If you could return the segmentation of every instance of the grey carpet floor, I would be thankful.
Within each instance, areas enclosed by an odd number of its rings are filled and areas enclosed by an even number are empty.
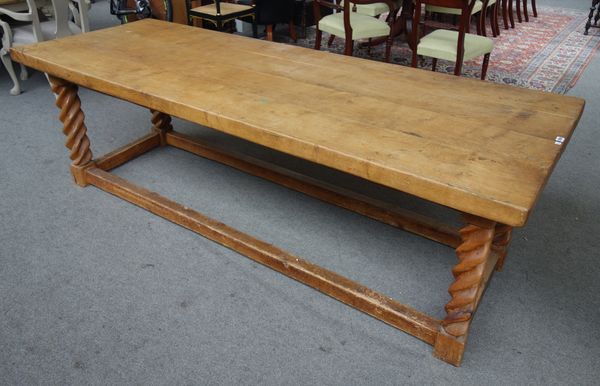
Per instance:
[[[69,162],[52,97],[43,75],[36,73],[22,85],[26,92],[16,97],[8,96],[9,80],[3,69],[0,77],[0,385],[66,384],[272,384],[378,385],[389,384],[548,384],[597,385],[600,374],[600,203],[600,142],[597,131],[600,120],[600,58],[596,57],[570,94],[588,99],[587,108],[575,133],[526,227],[516,231],[504,271],[494,276],[472,328],[463,366],[457,369],[433,358],[430,346],[231,251],[97,189],[75,187],[68,171]],[[442,317],[454,256],[450,249],[172,148],[152,152],[116,170],[117,174],[158,191],[233,226],[340,273],[435,316]],[[82,89],[82,97],[94,153],[98,156],[147,132],[150,123],[147,110]],[[390,200],[432,212],[432,208],[386,190],[177,120],[176,129]],[[106,1],[99,1],[93,7],[92,28],[113,24]],[[588,1],[540,0],[537,4],[579,8],[585,18]]]

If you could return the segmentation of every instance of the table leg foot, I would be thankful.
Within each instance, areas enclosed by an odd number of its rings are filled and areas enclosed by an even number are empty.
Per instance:
[[[460,366],[465,348],[465,341],[464,337],[456,338],[442,331],[440,331],[437,336],[434,345],[433,355],[437,358],[455,366]]]
[[[456,366],[460,365],[469,327],[486,284],[495,266],[498,255],[491,253],[493,244],[496,226],[495,222],[469,215],[463,215],[467,225],[460,230],[462,243],[456,249],[459,262],[453,267],[452,272],[455,279],[448,291],[452,298],[445,306],[447,315],[441,322],[440,328],[434,346],[434,355]]]
[[[56,97],[56,105],[60,110],[59,118],[63,125],[63,132],[67,137],[65,144],[70,151],[70,159],[72,160],[71,171],[76,183],[81,186],[87,186],[85,170],[93,165],[92,159],[93,157],[90,147],[90,143],[87,133],[87,129],[84,120],[84,114],[81,108],[81,103],[78,93],[78,86],[62,79],[49,75],[48,79],[50,83],[52,91]]]

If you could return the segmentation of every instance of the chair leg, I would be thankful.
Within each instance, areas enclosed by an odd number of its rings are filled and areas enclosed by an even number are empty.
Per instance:
[[[256,18],[254,17],[253,16],[252,26],[252,30],[253,36],[254,38],[258,38],[258,27],[256,22]]]
[[[487,12],[484,12],[483,8],[482,11],[480,11],[479,23],[478,34],[482,36],[487,36],[486,20],[487,16]]]
[[[328,47],[332,47],[331,46],[333,43],[335,39],[335,35],[330,35],[330,36],[327,43]]]
[[[515,0],[508,0],[508,11],[510,24],[513,29],[515,28],[514,14],[513,7],[513,1]]]
[[[10,77],[14,84],[10,91],[10,95],[20,95],[21,91],[19,80],[16,75],[12,62],[8,53],[4,54],[0,54],[0,58],[8,72]]]
[[[435,72],[437,67],[437,63],[438,59],[436,58],[432,58],[432,71]]]
[[[499,10],[498,4],[498,0],[492,7],[492,13],[491,24],[494,38],[500,36],[500,29],[498,16]]]
[[[307,18],[306,1],[302,1],[301,22],[302,35],[302,39],[304,39],[306,38],[307,28]]]
[[[523,22],[521,14],[521,0],[516,0],[516,4],[517,18],[519,23],[521,23]]]
[[[320,50],[321,46],[322,35],[322,31],[317,28],[316,31],[315,40],[315,44],[314,49],[319,50]]]
[[[20,64],[20,79],[23,80],[23,81],[28,79],[29,75],[28,76],[28,71],[26,67],[26,66],[21,63]]]
[[[352,56],[353,50],[353,40],[346,40],[345,45],[344,55],[351,56]]]
[[[273,40],[273,26],[272,24],[268,24],[267,26],[266,24],[266,40],[272,42]]]
[[[504,25],[504,27],[505,29],[509,29],[508,18],[508,0],[502,0],[502,4],[501,8]]]
[[[454,75],[459,76],[461,75],[463,62],[464,59],[462,58],[457,58],[457,60],[455,64],[455,68]]]
[[[536,0],[531,0],[531,5],[533,13],[533,16],[537,18],[538,16],[536,4]]]
[[[289,22],[289,30],[290,36],[295,43],[297,42],[297,38],[296,27],[292,18]]]
[[[481,79],[481,80],[485,80],[486,78],[489,61],[490,55],[489,53],[484,55],[482,68]]]
[[[411,65],[413,68],[417,68],[418,61],[417,52],[416,46],[412,51],[412,60]]]
[[[529,22],[528,9],[528,5],[527,0],[522,0],[523,2],[523,10],[524,18],[526,22]]]
[[[391,48],[393,43],[393,38],[390,36],[389,35],[386,41],[386,42],[385,61],[389,63],[390,61],[391,52]]]

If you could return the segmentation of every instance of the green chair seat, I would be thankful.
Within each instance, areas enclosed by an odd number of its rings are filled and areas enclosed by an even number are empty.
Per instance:
[[[457,57],[457,44],[459,32],[455,31],[438,29],[423,37],[419,42],[417,48],[417,54],[419,55],[456,62]],[[490,53],[493,49],[493,41],[489,38],[477,35],[465,33],[464,50],[464,60],[468,60]]]
[[[455,15],[460,15],[462,11],[458,8],[451,8],[439,6],[426,5],[425,10],[429,12],[448,14]],[[482,1],[477,1],[474,6],[471,15],[481,11],[483,7]],[[491,0],[488,4],[488,6],[492,4]]]
[[[356,12],[365,15],[369,16],[374,17],[378,16],[389,11],[387,4],[383,3],[374,3],[370,4],[356,4]],[[354,3],[350,3],[350,7],[354,7]]]
[[[370,4],[356,4],[356,12],[362,14],[374,17],[378,16],[385,13],[389,12],[389,8],[386,3],[374,3]],[[355,5],[351,2],[350,5],[352,7]],[[395,3],[398,3],[398,0],[396,0]]]
[[[350,17],[350,22],[352,29],[352,40],[371,38],[390,35],[390,26],[385,22],[376,18],[355,12],[351,12]],[[344,21],[343,12],[339,12],[323,17],[318,23],[318,29],[336,36],[345,37]]]

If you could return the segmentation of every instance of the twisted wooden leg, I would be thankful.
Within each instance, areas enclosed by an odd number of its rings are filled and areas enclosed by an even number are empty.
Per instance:
[[[460,230],[462,243],[455,249],[460,262],[452,269],[455,280],[451,285],[448,291],[452,298],[445,306],[447,314],[442,323],[434,347],[434,355],[439,358],[457,366],[461,363],[468,331],[471,321],[495,262],[491,257],[491,251],[496,227],[494,222],[471,216],[464,216],[468,224]]]
[[[496,271],[501,271],[503,267],[505,258],[507,253],[507,250],[511,240],[512,227],[502,224],[497,224],[495,230],[495,234],[492,246],[492,248],[498,255],[498,260],[495,267]]]
[[[60,108],[59,118],[63,125],[63,132],[67,137],[65,144],[70,150],[70,157],[72,161],[71,167],[71,171],[77,184],[81,186],[86,186],[85,175],[85,170],[93,165],[92,159],[93,157],[90,147],[90,142],[87,136],[87,130],[84,120],[84,114],[81,108],[81,102],[78,96],[78,86],[67,81],[52,76],[48,76],[51,88],[56,97],[56,106]]]
[[[168,132],[173,130],[173,127],[171,123],[171,116],[167,114],[154,110],[150,110],[152,114],[151,121],[153,125],[152,130],[160,134],[160,142],[161,146],[166,146],[166,136]]]

